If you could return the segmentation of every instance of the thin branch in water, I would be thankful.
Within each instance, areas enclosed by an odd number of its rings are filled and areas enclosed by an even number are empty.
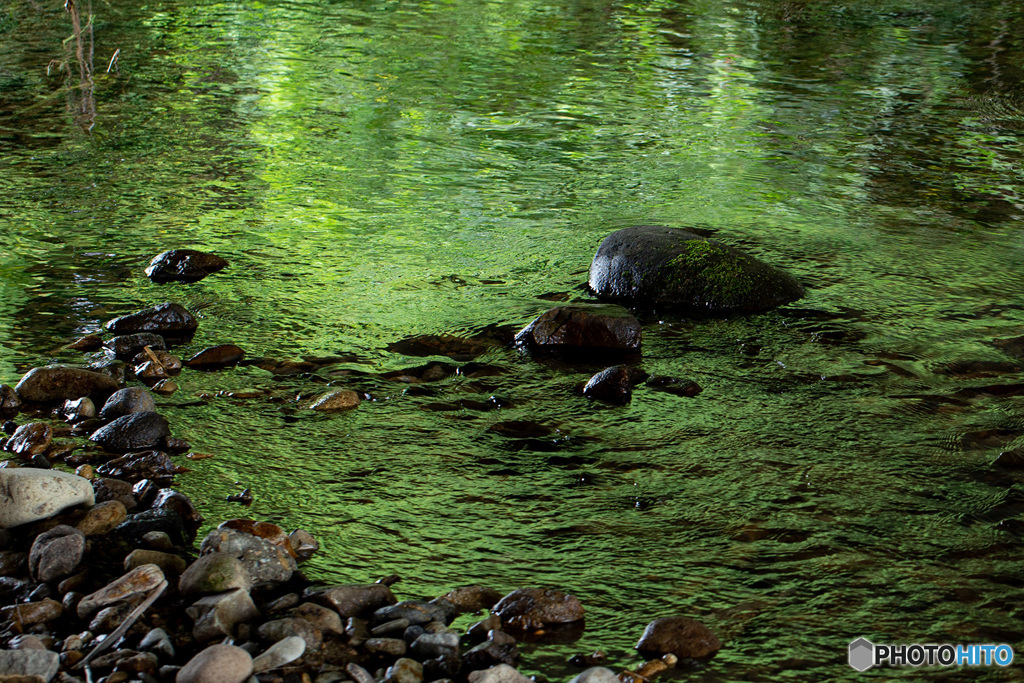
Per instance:
[[[111,70],[116,65],[119,67],[118,58],[120,51],[119,47],[113,54],[110,61],[107,69],[105,74],[109,74]],[[119,74],[119,68],[115,72],[115,73]]]

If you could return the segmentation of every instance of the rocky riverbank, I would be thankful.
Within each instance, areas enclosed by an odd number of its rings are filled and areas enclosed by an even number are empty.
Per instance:
[[[173,433],[153,394],[172,395],[180,372],[209,371],[249,362],[281,375],[317,368],[262,359],[245,360],[245,350],[233,345],[211,346],[184,360],[170,352],[175,344],[193,338],[200,324],[189,310],[170,301],[107,321],[108,338],[93,334],[70,343],[61,351],[91,354],[79,364],[32,367],[14,387],[0,385],[0,418],[7,436],[0,444],[8,459],[0,463],[0,639],[0,681],[177,681],[181,683],[264,681],[419,683],[424,681],[521,682],[519,641],[579,636],[585,625],[585,607],[573,596],[554,588],[524,587],[505,595],[484,586],[460,586],[439,597],[400,600],[391,589],[400,577],[390,576],[371,584],[315,586],[298,567],[319,549],[312,534],[250,519],[224,520],[197,542],[204,520],[190,499],[173,487],[175,477],[188,471],[182,462],[201,457]],[[688,232],[645,227],[613,234],[594,258],[590,286],[608,299],[643,308],[644,303],[688,309],[757,311],[802,295],[795,281],[727,247]],[[535,354],[634,361],[641,354],[642,326],[627,309],[607,303],[553,307],[509,340]],[[575,683],[642,683],[672,668],[711,659],[722,645],[704,625],[683,615],[651,621],[635,647],[649,661],[636,671],[615,672],[602,666],[601,655],[580,655],[571,662],[582,670]],[[701,388],[688,380],[649,376],[628,364],[609,366],[580,389],[584,395],[613,404],[628,403],[632,388],[644,380],[653,389],[694,397]],[[228,265],[224,259],[190,249],[159,254],[145,271],[156,283],[196,282]],[[334,389],[307,401],[306,408],[319,411],[354,410],[365,396],[350,389]],[[417,383],[446,377],[455,369],[444,363],[430,363],[387,379]],[[746,272],[758,299],[745,304],[733,284]],[[462,632],[451,627],[454,618],[469,613],[480,617]],[[472,354],[484,341],[456,339],[457,351]],[[432,346],[440,340],[418,337],[418,344]],[[778,297],[762,297],[772,287],[782,290]],[[682,258],[697,249],[699,260]]]

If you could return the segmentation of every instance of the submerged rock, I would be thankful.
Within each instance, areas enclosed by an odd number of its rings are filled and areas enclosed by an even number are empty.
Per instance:
[[[312,410],[324,412],[334,412],[348,410],[358,407],[361,398],[357,392],[349,390],[332,390],[315,398],[310,406]]]
[[[584,618],[584,609],[578,599],[573,596],[554,589],[522,588],[514,591],[505,596],[493,607],[492,612],[498,616],[504,625],[521,629],[531,629],[540,628],[548,624],[557,624],[575,622]]]
[[[151,332],[173,337],[185,337],[197,330],[198,322],[192,314],[181,305],[174,303],[163,303],[158,305],[116,318],[105,323],[105,328],[114,334],[128,334],[142,332]]]
[[[14,418],[19,412],[21,405],[21,400],[16,393],[15,389],[6,384],[0,384],[0,419],[7,420]]]
[[[718,315],[764,311],[801,298],[804,294],[804,287],[790,275],[723,243],[683,230],[660,226],[636,226],[614,232],[603,240],[591,264],[589,275],[589,288],[601,299],[641,308],[654,308],[699,315]]]
[[[583,394],[588,397],[612,404],[623,405],[630,402],[633,387],[646,378],[646,373],[637,369],[622,365],[618,365],[605,369],[591,377],[583,389]]]
[[[516,335],[515,340],[518,345],[525,346],[538,351],[567,353],[576,352],[639,352],[641,348],[642,333],[639,321],[627,310],[620,306],[603,304],[580,304],[553,308],[539,316]]]
[[[118,359],[128,360],[134,357],[148,346],[154,351],[167,349],[166,342],[162,336],[148,332],[118,335],[105,342],[103,346],[106,353]]]
[[[95,431],[89,438],[109,451],[126,451],[158,448],[163,445],[165,437],[170,436],[169,423],[164,417],[155,412],[139,412],[125,415]]]
[[[171,282],[177,282],[190,283],[199,281],[209,275],[219,271],[229,265],[226,260],[213,254],[191,249],[168,250],[154,257],[144,273],[154,282],[160,284]]]
[[[688,397],[693,397],[701,393],[704,390],[694,381],[666,376],[652,376],[646,381],[646,386],[654,390],[668,393],[679,396]]]
[[[226,344],[205,348],[185,361],[184,365],[190,369],[207,370],[223,368],[235,365],[244,359],[245,351],[236,345]]]
[[[108,375],[83,369],[63,366],[46,366],[32,369],[22,377],[15,389],[19,398],[23,401],[39,403],[49,403],[68,400],[73,400],[86,396],[96,399],[104,399],[119,389],[119,384]]]
[[[645,629],[636,647],[637,651],[645,657],[659,657],[666,654],[672,654],[679,658],[708,659],[721,649],[721,642],[707,627],[697,620],[685,617],[669,617],[654,620]]]
[[[20,469],[2,468],[0,472],[0,528],[10,528],[29,522],[48,518],[69,507],[77,505],[93,506],[95,498],[90,480],[65,472],[28,468]]]

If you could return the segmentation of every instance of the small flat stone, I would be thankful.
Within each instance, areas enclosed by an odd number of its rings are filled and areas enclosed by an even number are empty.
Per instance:
[[[88,439],[99,444],[106,450],[117,452],[160,448],[164,443],[164,439],[170,435],[169,422],[155,411],[131,413],[118,418],[93,433]]]
[[[9,528],[30,522],[48,518],[69,507],[80,505],[92,506],[95,499],[92,485],[89,480],[66,472],[28,468],[13,469],[4,467],[0,472],[0,527]]]
[[[7,442],[5,449],[28,460],[33,456],[43,453],[51,443],[53,433],[51,427],[47,423],[36,422],[20,425]]]
[[[372,621],[378,624],[397,619],[406,619],[411,624],[425,624],[435,620],[448,624],[454,615],[454,608],[450,603],[442,602],[431,602],[408,600],[380,608],[373,613]]]
[[[535,629],[550,624],[575,622],[584,618],[584,610],[578,599],[566,593],[552,589],[522,588],[511,592],[495,605],[492,612],[500,617],[504,625],[521,629]]]
[[[41,624],[61,619],[63,615],[63,607],[61,603],[49,598],[37,601],[21,603],[6,607],[0,608],[0,618],[15,625],[20,629],[25,629],[30,626]]]
[[[134,413],[154,412],[156,408],[155,401],[150,391],[144,387],[130,387],[114,392],[103,405],[100,411],[100,417],[104,420],[113,420]]]
[[[501,593],[494,589],[478,585],[471,585],[455,589],[441,597],[454,606],[461,613],[475,613],[492,607],[503,597]]]
[[[245,350],[235,345],[226,344],[205,348],[183,363],[188,368],[196,370],[210,370],[229,367],[237,364],[245,358]]]
[[[422,683],[424,676],[423,665],[415,660],[403,657],[398,659],[385,673],[385,679],[394,683]]]
[[[68,422],[73,423],[95,418],[98,412],[95,403],[89,397],[83,397],[76,400],[66,400],[60,411],[65,417]]]
[[[214,254],[192,249],[175,249],[163,252],[154,257],[145,271],[146,275],[155,283],[162,284],[173,282],[191,283],[199,281],[211,274],[218,272],[229,265],[225,259]]]
[[[245,650],[237,646],[218,644],[206,648],[193,657],[177,674],[176,683],[244,683],[254,672],[252,656]]]
[[[405,655],[408,646],[404,640],[399,638],[381,638],[377,637],[366,640],[364,646],[367,651],[372,654],[380,654],[395,657],[400,657]]]
[[[516,669],[506,664],[501,664],[488,669],[475,671],[469,674],[468,679],[469,683],[532,683],[531,679],[524,676]]]
[[[364,668],[353,662],[351,662],[346,667],[346,671],[355,683],[377,683],[376,679]]]
[[[258,633],[261,638],[267,641],[276,642],[294,636],[302,638],[305,642],[308,650],[313,651],[319,649],[323,641],[322,634],[313,625],[301,618],[287,617],[266,622],[259,627]]]
[[[294,615],[307,621],[322,632],[342,634],[346,631],[339,615],[331,609],[322,606],[311,602],[304,602],[295,609]]]
[[[306,650],[306,641],[300,636],[290,636],[276,642],[269,648],[253,660],[253,666],[255,673],[260,673],[284,666],[300,658]]]
[[[251,622],[259,617],[259,612],[246,590],[235,589],[227,592],[201,598],[186,609],[186,613],[195,621],[193,636],[201,642],[234,636],[235,629],[239,624]]]
[[[570,680],[569,683],[621,683],[616,673],[605,667],[591,667],[582,672]]]
[[[343,618],[356,617],[370,613],[383,606],[397,603],[396,598],[388,586],[384,584],[363,584],[338,586],[311,593],[312,599],[333,609]]]

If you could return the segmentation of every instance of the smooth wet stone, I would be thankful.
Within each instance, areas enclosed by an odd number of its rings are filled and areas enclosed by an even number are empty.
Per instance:
[[[14,388],[6,384],[0,384],[0,419],[7,420],[14,418],[20,410],[22,402]]]
[[[458,587],[444,595],[442,599],[455,606],[460,613],[475,613],[492,607],[504,596],[498,591],[488,587],[477,585]]]
[[[174,381],[170,379],[162,379],[154,384],[152,387],[152,391],[157,394],[163,396],[171,396],[179,389],[179,385]]]
[[[537,351],[567,354],[639,353],[642,342],[642,334],[640,322],[627,310],[620,306],[596,304],[580,304],[556,307],[542,314],[519,332],[515,338],[517,344]]]
[[[402,657],[395,661],[393,665],[387,669],[384,679],[395,683],[422,683],[424,676],[423,664],[412,659]]]
[[[115,380],[108,375],[83,369],[63,366],[46,366],[32,369],[23,376],[15,388],[18,398],[22,401],[38,403],[51,403],[77,399],[86,396],[96,399],[104,399],[117,390],[119,386]]]
[[[138,600],[132,600],[118,603],[100,609],[93,617],[88,624],[88,631],[95,633],[110,633],[117,629],[128,617],[137,605]]]
[[[37,676],[47,683],[56,675],[60,667],[60,661],[58,653],[44,650],[23,649],[21,650],[0,650],[0,675],[7,676]]]
[[[310,409],[322,412],[332,412],[348,410],[355,408],[359,405],[361,399],[357,392],[349,390],[339,390],[330,391],[315,398],[310,405]]]
[[[703,389],[696,382],[686,379],[663,376],[651,376],[644,385],[654,390],[660,391],[683,397],[693,397],[701,393]]]
[[[367,639],[363,645],[367,652],[374,654],[386,655],[393,657],[401,657],[406,653],[408,646],[404,640],[396,638],[391,638],[376,637]]]
[[[297,561],[301,562],[310,559],[319,549],[319,543],[313,535],[306,531],[301,529],[297,529],[289,535],[289,540],[296,556]]]
[[[306,602],[299,605],[294,612],[294,616],[305,620],[322,632],[339,634],[344,634],[345,628],[340,616],[332,610],[326,607],[310,602]]]
[[[156,404],[152,393],[145,387],[129,387],[117,391],[109,397],[100,410],[100,417],[104,420],[114,420],[135,413],[142,413],[155,412]]]
[[[143,651],[152,652],[162,659],[167,660],[172,660],[175,656],[175,649],[172,641],[168,633],[163,628],[154,628],[147,633],[139,643],[138,649]]]
[[[98,412],[95,404],[89,397],[85,397],[75,400],[66,400],[60,411],[67,421],[73,423],[89,419],[95,418]]]
[[[1,468],[0,473],[0,527],[9,528],[50,517],[67,508],[77,505],[92,506],[95,500],[92,484],[87,479],[65,472],[24,468]]]
[[[636,226],[614,232],[603,240],[594,257],[589,272],[589,287],[600,299],[648,309],[670,310],[687,314],[716,315],[764,311],[801,298],[804,294],[804,287],[790,275],[721,242],[683,230],[659,226]]]
[[[139,542],[147,534],[153,532],[162,532],[169,536],[173,544],[181,546],[190,541],[192,537],[180,516],[172,510],[166,509],[152,509],[129,515],[124,522],[115,529],[114,533],[132,542]]]
[[[95,501],[98,503],[112,500],[116,500],[122,504],[127,510],[131,510],[137,505],[133,493],[133,488],[131,483],[112,478],[97,477],[92,479],[92,484],[95,494]]]
[[[323,641],[322,633],[311,624],[304,619],[291,617],[287,617],[268,621],[258,627],[258,635],[265,641],[276,642],[292,637],[299,637],[303,639],[309,651],[314,651],[319,649]]]
[[[520,660],[520,653],[515,639],[511,636],[500,631],[493,631],[490,638],[467,651],[462,656],[462,662],[465,670],[473,670],[486,669],[501,664],[515,665]]]
[[[307,649],[306,641],[298,636],[290,636],[276,642],[269,648],[254,659],[253,663],[254,673],[260,673],[279,668],[299,659]]]
[[[474,671],[468,675],[468,679],[469,683],[532,683],[531,679],[524,676],[511,666],[507,664],[501,664],[490,668],[482,670]]]
[[[127,511],[123,503],[117,500],[109,500],[95,504],[75,526],[76,529],[86,536],[100,536],[108,533],[124,522],[127,517]]]
[[[439,657],[458,656],[459,638],[455,633],[425,633],[417,637],[410,647],[411,654],[422,660]]]
[[[231,645],[218,644],[206,648],[193,657],[177,674],[175,679],[176,683],[245,683],[254,672],[253,660],[250,654],[242,648]]]
[[[655,620],[646,627],[636,647],[637,651],[645,657],[659,657],[666,654],[672,654],[681,659],[685,658],[702,659],[710,658],[721,649],[722,645],[718,638],[705,626],[697,620],[685,617],[669,617]]]
[[[346,667],[346,671],[351,679],[356,683],[377,683],[376,679],[365,669],[354,662],[350,662]]]
[[[318,591],[311,592],[309,596],[314,600],[333,609],[343,618],[357,617],[368,614],[386,605],[395,604],[397,600],[388,585],[375,583],[371,584],[346,585],[333,587]]]
[[[94,432],[88,439],[99,444],[106,450],[118,452],[159,448],[170,434],[169,423],[164,417],[155,412],[139,412],[122,416]]]
[[[89,334],[81,337],[65,345],[62,349],[86,352],[90,352],[98,350],[102,346],[103,340],[99,335],[93,334]]]
[[[373,613],[371,621],[375,624],[379,624],[397,619],[406,619],[411,624],[425,624],[432,621],[438,621],[448,624],[455,615],[455,609],[451,604],[444,602],[429,602],[408,600],[380,608]]]
[[[23,634],[11,638],[8,644],[11,650],[27,649],[38,650],[47,650],[53,645],[51,637],[46,639],[50,641],[48,646],[44,639],[38,636],[30,634]]]
[[[108,606],[127,600],[136,596],[147,594],[165,580],[162,570],[155,565],[143,565],[121,576],[95,592],[86,596],[78,603],[77,612],[80,619],[88,619],[96,612]]]
[[[202,525],[204,519],[190,498],[182,492],[169,488],[160,488],[151,504],[153,509],[165,509],[174,511],[181,517],[186,526],[192,533]]]
[[[36,455],[43,453],[52,441],[52,429],[47,423],[35,422],[19,426],[6,444],[5,449],[27,460]]]
[[[129,571],[147,564],[155,564],[168,576],[178,576],[186,571],[187,563],[183,558],[175,554],[154,550],[138,548],[134,550],[125,558],[124,565],[125,570]]]
[[[202,597],[185,610],[194,621],[193,636],[201,642],[234,636],[236,627],[240,624],[247,623],[259,618],[260,614],[247,591],[243,589],[236,589],[226,592]]]
[[[224,344],[203,349],[184,362],[185,367],[196,370],[210,370],[229,367],[237,364],[245,358],[245,351],[240,347],[230,344]]]
[[[211,531],[203,541],[200,550],[203,555],[213,552],[223,552],[234,556],[242,562],[252,579],[254,587],[270,586],[288,581],[297,567],[295,560],[285,549],[263,538],[230,528],[219,528]]]
[[[178,583],[180,593],[184,596],[213,594],[235,589],[250,590],[253,581],[243,563],[234,554],[222,552],[212,552],[202,556],[191,565],[181,576]]]
[[[59,525],[35,537],[29,555],[29,567],[32,578],[42,582],[50,582],[73,573],[81,562],[86,548],[85,536],[75,528],[65,525]]]
[[[633,387],[647,377],[645,372],[627,366],[619,365],[604,369],[590,378],[583,390],[583,394],[590,398],[617,405],[623,405],[631,401]]]
[[[107,330],[115,334],[128,334],[142,332],[152,332],[166,336],[177,337],[186,336],[197,330],[198,322],[192,314],[181,305],[173,303],[164,303],[110,320],[104,325]]]
[[[157,379],[180,374],[183,364],[182,360],[177,356],[165,350],[144,350],[132,358],[129,362],[133,367],[136,374],[141,380],[146,378],[141,366],[148,364],[162,373]]]
[[[582,672],[570,680],[569,683],[621,683],[616,673],[605,667],[591,667]]]
[[[554,589],[522,588],[511,592],[495,605],[492,612],[500,617],[504,625],[521,629],[535,629],[550,624],[574,622],[584,618],[584,610],[578,598]]]
[[[173,282],[191,283],[199,281],[211,274],[218,272],[229,265],[227,261],[217,255],[192,249],[175,249],[166,251],[154,257],[145,271],[146,275],[155,283],[162,284]]]
[[[166,341],[161,335],[144,332],[139,333],[120,335],[113,337],[103,344],[104,349],[107,354],[121,360],[128,360],[134,357],[148,346],[155,351],[167,349]]]

